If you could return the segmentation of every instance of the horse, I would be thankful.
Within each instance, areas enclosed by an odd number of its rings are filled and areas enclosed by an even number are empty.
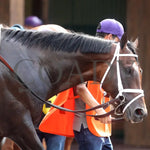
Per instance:
[[[0,96],[2,97],[0,100],[0,138],[9,137],[19,145],[22,150],[45,150],[36,134],[35,128],[39,123],[42,106],[44,101],[56,94],[85,81],[91,80],[100,82],[104,90],[113,98],[120,98],[120,103],[116,103],[117,110],[121,108],[121,110],[125,119],[133,123],[141,122],[147,114],[147,110],[145,104],[144,96],[141,83],[141,76],[140,67],[137,60],[137,56],[135,53],[136,46],[135,42],[128,42],[125,35],[121,40],[121,42],[117,44],[112,41],[108,41],[87,35],[76,33],[39,32],[26,30],[22,31],[18,30],[12,30],[8,28],[1,28],[0,53],[1,58],[0,71],[0,79],[1,83],[0,88]]]

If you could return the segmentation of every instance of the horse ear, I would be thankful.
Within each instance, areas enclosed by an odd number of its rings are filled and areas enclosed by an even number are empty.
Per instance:
[[[138,42],[139,44],[138,39],[137,37],[136,39],[133,43],[134,47],[137,48],[138,46]]]
[[[124,33],[121,39],[120,44],[121,49],[122,49],[126,46],[127,42],[127,35],[128,34]]]

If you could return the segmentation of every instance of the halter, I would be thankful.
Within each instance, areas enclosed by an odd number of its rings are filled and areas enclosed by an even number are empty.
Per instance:
[[[104,80],[105,80],[108,73],[111,67],[115,60],[116,59],[117,74],[118,84],[118,93],[116,97],[114,98],[116,99],[120,99],[118,98],[122,97],[122,99],[120,103],[115,109],[115,110],[114,114],[117,115],[123,115],[127,108],[135,101],[141,97],[145,96],[144,95],[144,93],[142,89],[124,89],[123,86],[121,78],[119,63],[119,57],[125,57],[129,56],[132,57],[136,57],[137,59],[138,55],[136,54],[120,54],[120,43],[118,43],[116,47],[116,49],[113,57],[110,63],[110,64],[104,74],[100,83],[100,89],[102,92],[102,87]],[[129,102],[127,104],[123,109],[122,113],[117,113],[117,111],[116,110],[125,103],[125,98],[123,94],[124,93],[139,93],[139,95],[138,95]]]

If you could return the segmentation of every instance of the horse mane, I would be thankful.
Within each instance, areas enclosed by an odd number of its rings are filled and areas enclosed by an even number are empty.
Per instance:
[[[29,48],[35,47],[43,49],[49,49],[55,51],[75,52],[79,51],[82,53],[109,53],[111,49],[112,41],[109,41],[81,33],[64,33],[48,32],[44,32],[25,30],[24,31],[18,30],[7,29],[3,29],[2,31],[3,39],[7,40],[8,41],[18,42],[22,45],[23,45]]]

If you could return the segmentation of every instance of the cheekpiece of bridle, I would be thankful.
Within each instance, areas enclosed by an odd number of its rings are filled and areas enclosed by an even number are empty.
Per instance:
[[[102,91],[102,86],[107,75],[111,67],[115,60],[116,59],[117,74],[118,86],[118,93],[116,97],[112,100],[107,103],[108,104],[107,107],[111,104],[115,104],[116,102],[117,106],[114,109],[109,112],[107,112],[107,113],[103,115],[98,115],[94,117],[105,117],[111,114],[113,114],[117,116],[121,116],[121,117],[117,119],[116,117],[116,121],[117,120],[123,119],[123,115],[128,107],[135,101],[141,97],[145,96],[144,95],[144,93],[142,89],[124,89],[123,86],[121,78],[119,63],[119,58],[122,57],[130,57],[128,56],[138,58],[138,55],[136,54],[120,54],[120,43],[118,43],[116,47],[116,49],[113,57],[108,67],[105,72],[100,84],[100,88]],[[138,95],[134,98],[128,102],[126,102],[126,99],[123,93],[139,93],[139,95]],[[122,107],[123,107],[123,110],[119,112],[118,110]],[[124,107],[122,106],[125,105]]]

